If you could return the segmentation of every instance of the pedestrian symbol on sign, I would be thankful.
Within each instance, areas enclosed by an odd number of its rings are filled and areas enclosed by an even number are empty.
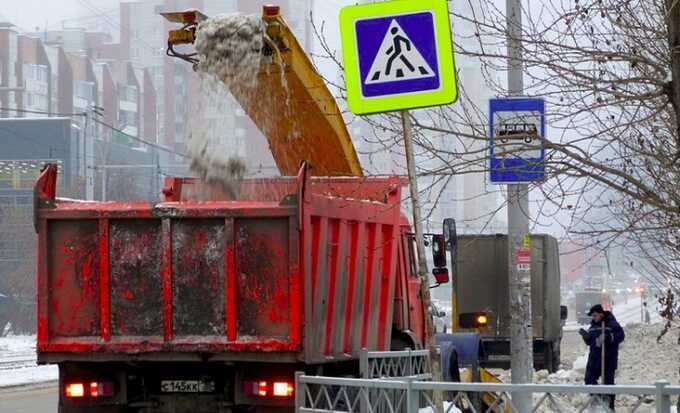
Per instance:
[[[449,7],[444,0],[400,0],[375,2],[344,7],[340,13],[340,23],[348,107],[354,114],[369,114],[450,104],[456,100],[457,94]]]
[[[435,76],[434,72],[425,59],[403,29],[396,20],[392,20],[388,29],[386,32],[378,52],[372,64],[364,84],[372,84],[426,78]]]

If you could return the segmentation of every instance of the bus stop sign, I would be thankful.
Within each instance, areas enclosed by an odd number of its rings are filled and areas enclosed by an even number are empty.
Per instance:
[[[395,0],[383,2],[344,7],[340,14],[340,23],[349,110],[356,114],[366,114],[418,108],[453,103],[457,95],[450,22],[446,0]]]
[[[490,179],[492,183],[525,183],[545,180],[545,151],[544,147],[545,131],[545,103],[543,99],[525,98],[503,98],[490,100],[489,108],[490,154]]]

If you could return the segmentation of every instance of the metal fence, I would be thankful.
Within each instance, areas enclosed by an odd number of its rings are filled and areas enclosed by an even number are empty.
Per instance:
[[[409,377],[420,380],[428,380],[432,378],[430,370],[429,350],[412,350],[408,349],[403,351],[368,351],[364,349],[360,355],[360,365],[361,377],[365,379],[384,378],[398,378]]]
[[[472,412],[521,413],[512,403],[511,393],[530,393],[535,396],[532,412],[552,412],[565,413],[570,412],[607,411],[605,395],[632,396],[634,401],[616,411],[672,413],[672,399],[680,395],[680,386],[670,386],[668,382],[660,381],[654,385],[642,386],[617,385],[609,386],[522,384],[455,383],[423,381],[411,377],[380,379],[358,379],[312,376],[306,376],[300,373],[296,375],[296,413],[347,412],[352,413],[435,413],[432,393],[439,390],[445,394],[444,413]],[[493,393],[495,402],[478,409],[471,402],[472,394]],[[583,395],[580,403],[567,402],[564,398],[571,395]]]

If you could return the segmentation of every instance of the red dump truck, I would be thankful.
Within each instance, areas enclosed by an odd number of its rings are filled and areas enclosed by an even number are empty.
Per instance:
[[[38,362],[59,364],[60,413],[91,412],[232,412],[240,410],[290,409],[292,405],[294,372],[357,375],[360,349],[420,348],[425,343],[423,304],[414,259],[414,236],[400,208],[402,178],[311,178],[304,166],[297,177],[241,181],[233,187],[212,186],[190,179],[166,179],[162,203],[88,202],[55,198],[56,167],[47,166],[35,187],[35,223],[38,236]],[[449,277],[440,270],[438,275],[444,283]]]

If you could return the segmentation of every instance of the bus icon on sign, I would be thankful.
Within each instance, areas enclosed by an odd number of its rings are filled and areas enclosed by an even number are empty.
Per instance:
[[[545,103],[542,99],[530,98],[512,98],[490,98],[489,105],[489,154],[490,182],[495,183],[521,183],[541,181],[545,179],[545,135],[546,131],[545,120]]]
[[[539,138],[538,129],[534,123],[521,123],[517,124],[509,123],[504,123],[499,125],[497,133],[499,141],[505,145],[511,141],[522,140],[527,144],[530,144]]]

